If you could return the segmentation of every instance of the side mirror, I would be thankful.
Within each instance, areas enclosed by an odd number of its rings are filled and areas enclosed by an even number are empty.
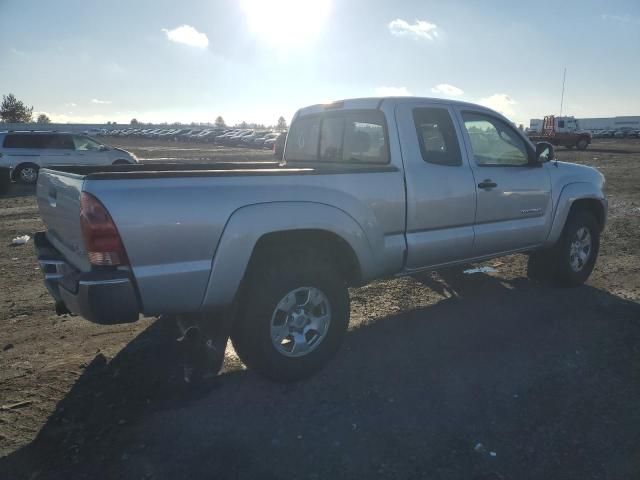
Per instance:
[[[101,145],[99,149],[101,151],[106,151],[110,149],[107,146],[103,145]]]
[[[543,163],[550,161],[555,160],[555,153],[553,145],[547,142],[537,142],[536,145],[536,158],[538,162]]]

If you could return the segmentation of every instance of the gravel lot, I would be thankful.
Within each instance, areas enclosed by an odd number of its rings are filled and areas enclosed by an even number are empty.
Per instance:
[[[559,149],[559,159],[597,166],[606,176],[611,212],[598,263],[588,285],[567,291],[527,281],[523,255],[486,262],[496,273],[465,275],[460,267],[414,278],[384,280],[352,291],[352,325],[342,350],[330,365],[311,380],[288,386],[273,384],[244,369],[230,348],[222,374],[212,388],[187,391],[179,381],[173,325],[149,319],[121,326],[96,326],[76,317],[56,317],[31,246],[10,247],[11,238],[42,229],[31,188],[16,188],[0,199],[0,451],[0,478],[167,478],[325,479],[332,478],[525,479],[640,479],[640,141],[598,140],[585,153]],[[149,161],[247,159],[273,160],[270,152],[137,140],[119,139],[113,142]]]

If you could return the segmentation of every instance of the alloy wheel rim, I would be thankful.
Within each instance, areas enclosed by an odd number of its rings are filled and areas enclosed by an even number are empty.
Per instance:
[[[21,179],[27,182],[32,182],[36,180],[37,174],[35,169],[31,167],[27,167],[20,170],[20,175]]]
[[[307,355],[319,347],[326,336],[331,322],[331,310],[330,303],[326,295],[316,287],[301,287],[287,293],[278,303],[272,315],[270,332],[272,343],[278,352],[287,357],[299,357]]]
[[[588,262],[592,251],[592,241],[589,229],[583,226],[577,230],[572,240],[569,255],[569,261],[571,268],[574,272],[581,272]]]

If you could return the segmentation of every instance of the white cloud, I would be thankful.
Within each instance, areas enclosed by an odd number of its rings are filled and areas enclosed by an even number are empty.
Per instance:
[[[76,107],[77,105],[76,103],[72,102],[68,103],[66,103],[65,106],[72,107]]]
[[[177,43],[181,43],[192,47],[201,48],[205,48],[209,45],[209,41],[207,35],[198,31],[193,27],[189,25],[182,25],[171,30],[165,29],[161,29],[166,35],[169,40]]]
[[[399,87],[389,86],[382,86],[375,89],[376,96],[386,97],[399,96],[410,96],[412,95],[407,88],[403,86]]]
[[[390,33],[395,36],[409,36],[422,39],[431,40],[438,37],[437,25],[423,20],[416,20],[416,23],[411,24],[404,20],[399,18],[390,22],[388,26]]]
[[[488,97],[482,98],[477,102],[482,105],[492,109],[508,117],[511,117],[516,114],[512,106],[518,103],[506,94],[495,94]]]
[[[442,95],[452,97],[459,96],[464,94],[463,90],[459,88],[449,84],[439,84],[431,89],[431,92]]]
[[[600,16],[604,20],[610,20],[619,22],[623,23],[636,24],[640,25],[640,17],[634,17],[628,14],[622,15],[614,15],[604,14]]]
[[[113,101],[107,100],[102,100],[95,98],[94,97],[91,101],[91,103],[98,104],[111,104],[112,102]]]

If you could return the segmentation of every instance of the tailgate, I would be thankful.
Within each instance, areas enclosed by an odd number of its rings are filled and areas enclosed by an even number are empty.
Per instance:
[[[82,271],[90,271],[90,266],[84,245],[80,222],[80,197],[84,180],[84,176],[52,170],[43,169],[39,172],[37,188],[37,203],[41,217],[47,229],[47,238],[64,256],[67,261]]]

